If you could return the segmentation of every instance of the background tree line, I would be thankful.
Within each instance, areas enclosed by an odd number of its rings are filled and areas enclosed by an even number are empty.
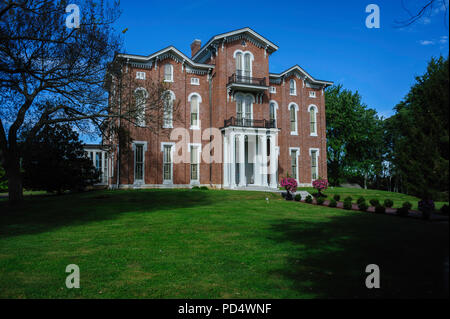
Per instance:
[[[344,182],[354,182],[367,187],[401,192],[423,197],[431,197],[435,199],[448,200],[449,158],[449,90],[448,59],[441,58],[429,61],[426,73],[421,76],[416,77],[416,81],[404,99],[394,107],[395,115],[385,119],[379,116],[375,110],[364,105],[358,92],[352,92],[339,85],[327,88],[326,93],[327,143],[328,151],[328,174],[331,185],[339,185]]]

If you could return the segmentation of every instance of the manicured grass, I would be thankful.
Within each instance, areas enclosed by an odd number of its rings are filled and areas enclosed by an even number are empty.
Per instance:
[[[433,222],[335,209],[282,200],[279,194],[254,192],[183,190],[126,190],[120,191],[102,191],[60,196],[32,196],[19,206],[11,207],[4,201],[0,202],[0,298],[296,298],[447,297],[444,264],[448,260],[449,238],[448,222]],[[381,288],[368,290],[365,286],[365,266],[375,263],[381,269]],[[65,286],[65,269],[68,264],[78,264],[81,275],[81,288],[69,290]]]
[[[404,202],[409,201],[413,205],[411,209],[417,210],[418,202],[420,199],[416,197],[400,193],[391,192],[378,190],[366,189],[349,188],[337,187],[329,187],[324,193],[328,195],[328,198],[332,198],[336,194],[340,194],[342,202],[347,196],[351,196],[353,200],[352,202],[356,203],[357,199],[362,196],[365,198],[367,203],[372,199],[378,199],[382,205],[385,199],[389,199],[393,200],[395,208],[401,207]],[[299,190],[305,190],[311,193],[317,192],[314,188],[310,187],[303,188],[299,188]],[[435,202],[436,208],[439,209],[445,204],[448,204],[448,202]]]

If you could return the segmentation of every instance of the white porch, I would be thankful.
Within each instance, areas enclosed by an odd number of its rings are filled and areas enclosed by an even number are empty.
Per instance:
[[[224,188],[229,188],[233,189],[245,187],[267,187],[271,189],[276,189],[278,185],[277,174],[278,176],[278,157],[279,149],[277,145],[278,129],[274,128],[270,129],[238,127],[229,127],[223,129],[223,156],[224,160],[223,173]]]

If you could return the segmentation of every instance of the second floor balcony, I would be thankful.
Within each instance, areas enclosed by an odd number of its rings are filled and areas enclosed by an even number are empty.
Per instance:
[[[261,119],[262,120],[249,119],[232,117],[224,121],[224,127],[233,127],[231,126],[238,127],[259,128],[276,128],[276,124],[275,120],[271,120]]]
[[[266,78],[258,78],[244,75],[240,73],[233,73],[228,79],[227,88],[233,91],[249,91],[258,93],[262,93],[269,88],[268,87],[266,82]]]

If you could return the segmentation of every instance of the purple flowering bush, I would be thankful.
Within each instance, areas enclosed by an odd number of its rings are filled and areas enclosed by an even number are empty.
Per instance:
[[[288,192],[293,193],[297,192],[296,191],[298,186],[297,181],[293,178],[285,177],[287,178],[283,178],[280,182],[280,185],[285,188]]]
[[[322,195],[322,191],[326,190],[328,187],[328,180],[319,177],[318,179],[313,181],[312,186],[318,191],[319,195]]]

